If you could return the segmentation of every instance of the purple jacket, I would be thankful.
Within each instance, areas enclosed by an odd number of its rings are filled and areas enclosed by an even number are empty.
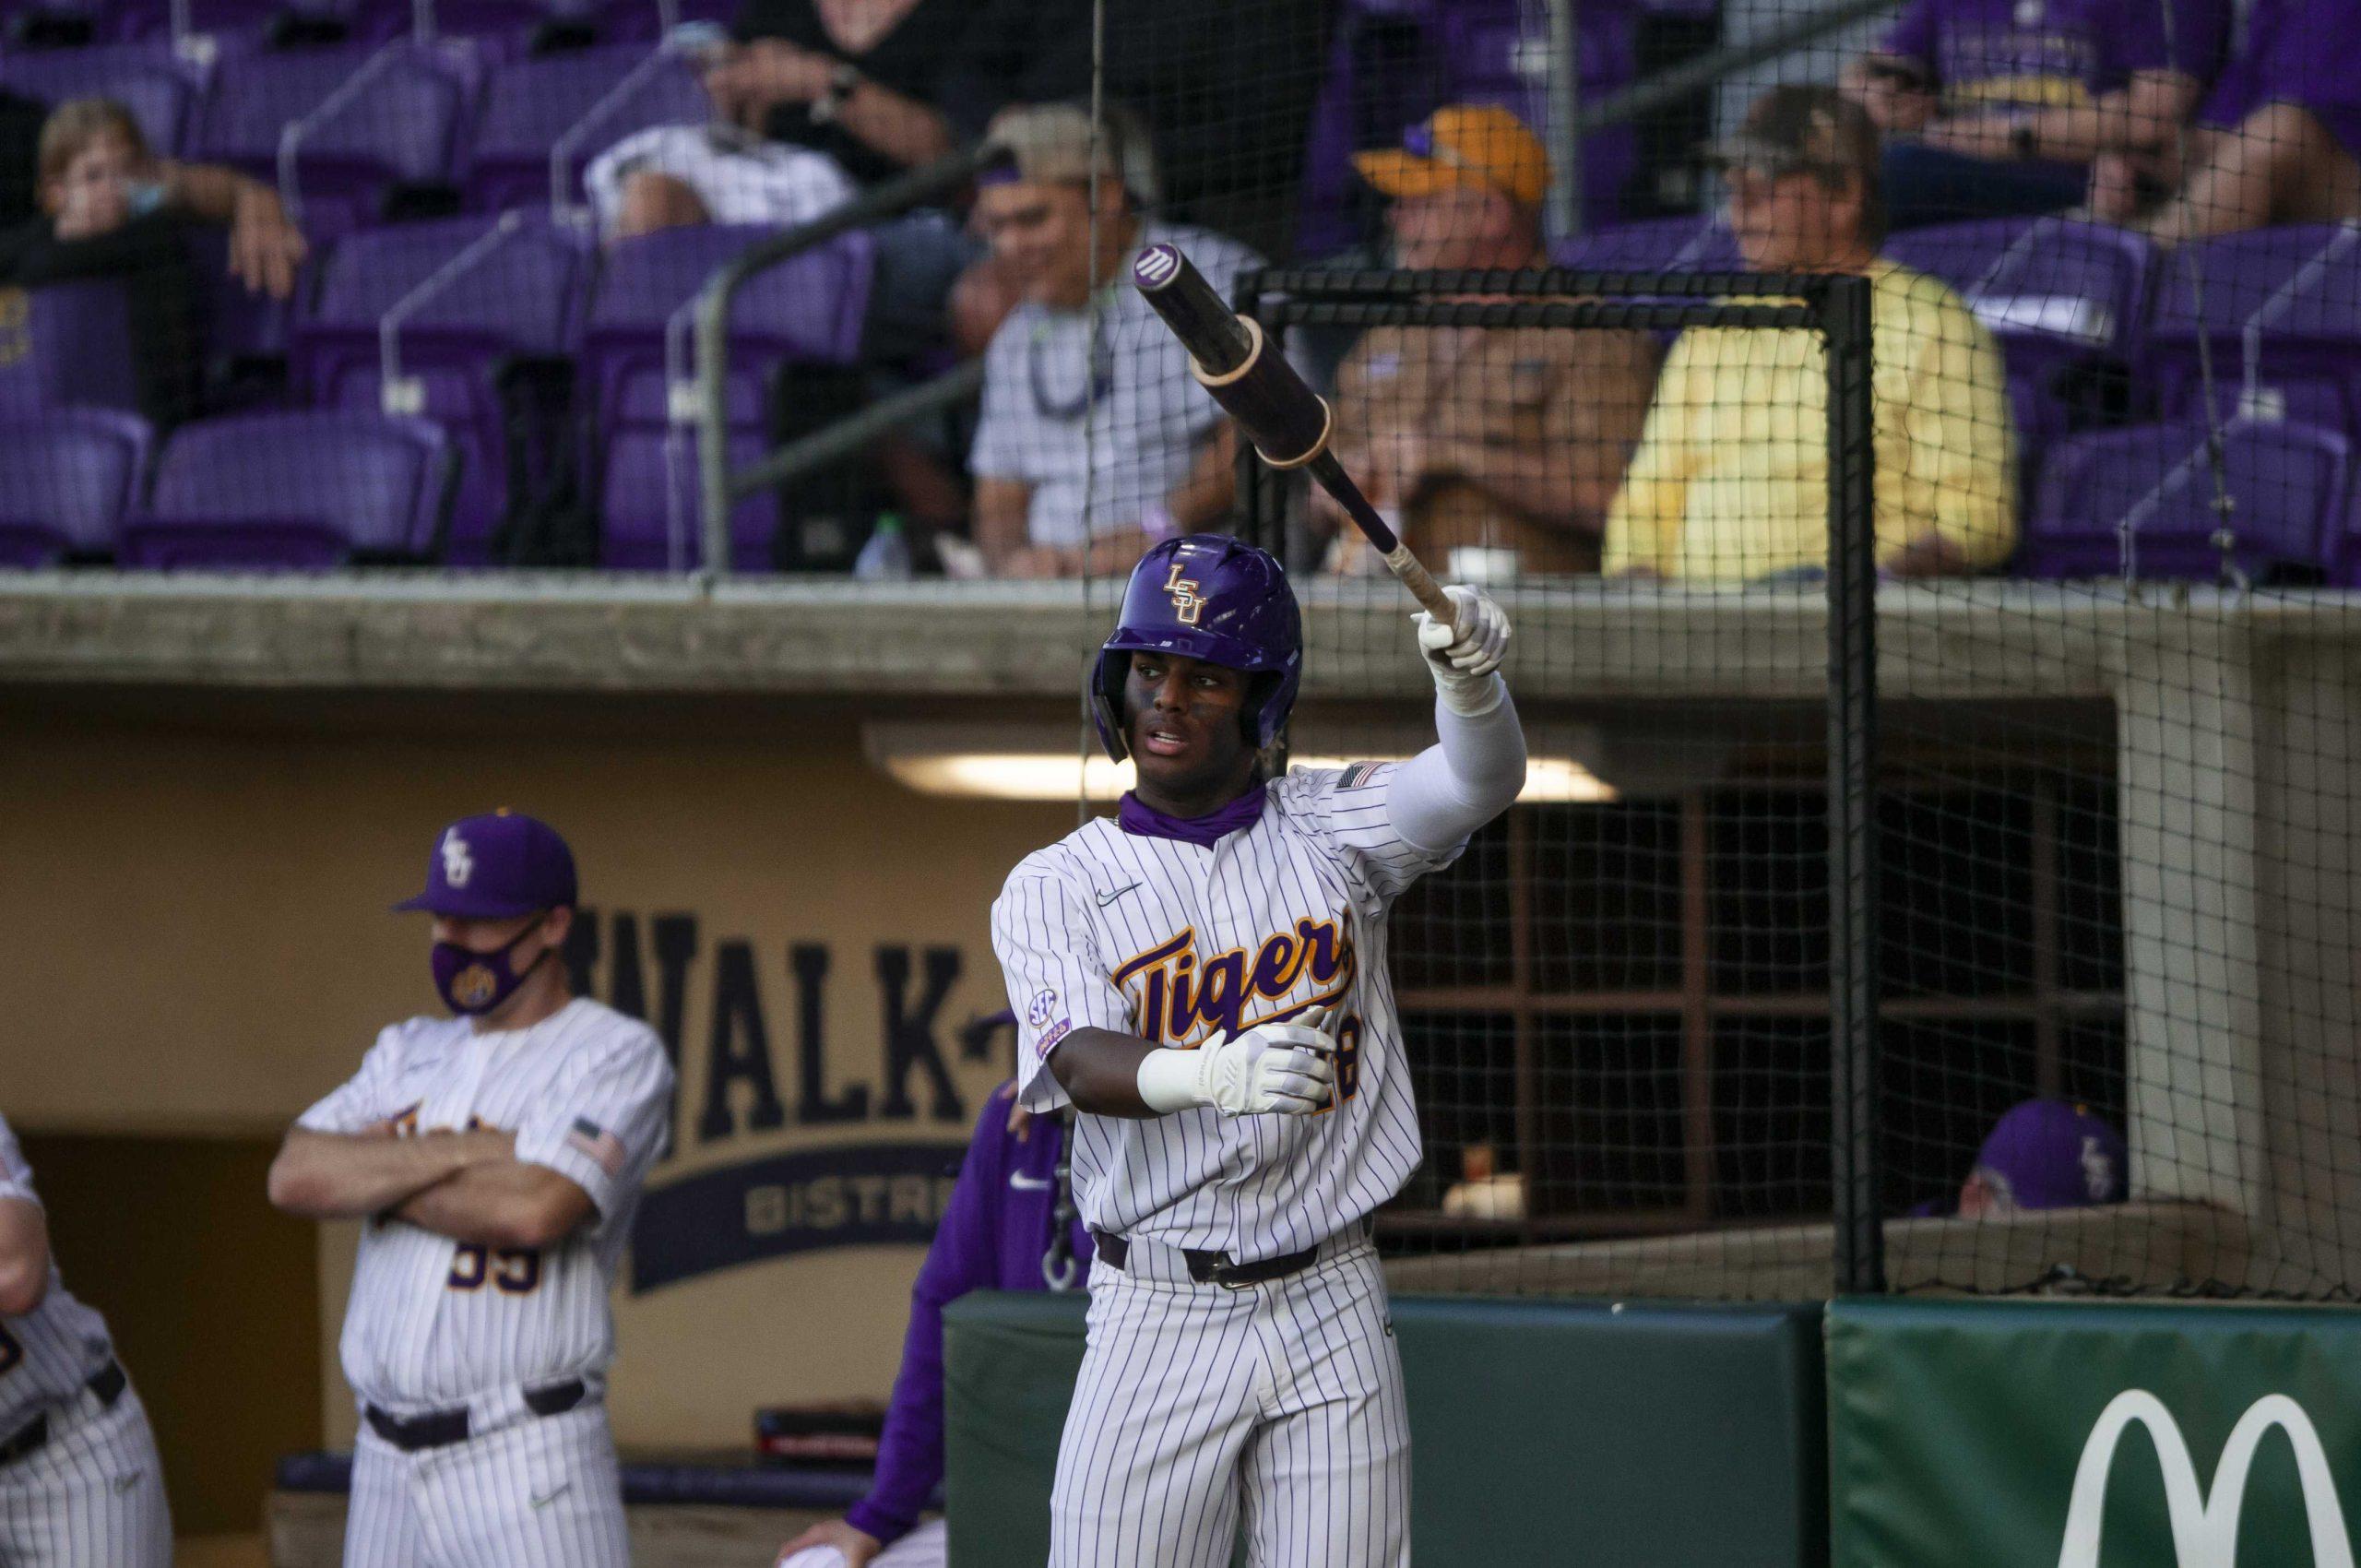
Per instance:
[[[1005,1131],[1014,1086],[1007,1083],[989,1096],[976,1126],[953,1194],[913,1288],[911,1313],[872,1490],[846,1516],[850,1525],[889,1545],[911,1529],[944,1471],[943,1306],[976,1289],[1045,1290],[1042,1263],[1051,1236],[1057,1158],[1065,1129],[1054,1116],[1031,1120],[1022,1142]],[[1085,1289],[1092,1240],[1078,1219],[1072,1226],[1077,1265],[1074,1289]]]

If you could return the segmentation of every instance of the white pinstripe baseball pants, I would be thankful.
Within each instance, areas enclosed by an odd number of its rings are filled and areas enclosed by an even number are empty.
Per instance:
[[[50,1411],[50,1437],[41,1449],[0,1469],[0,1568],[172,1568],[173,1543],[160,1462],[147,1416],[136,1389],[127,1386],[110,1409],[87,1387],[66,1405]]]
[[[1240,1289],[1154,1277],[1134,1242],[1128,1274],[1097,1260],[1091,1272],[1087,1348],[1062,1435],[1053,1496],[1052,1568],[1227,1568],[1241,1518],[1254,1568],[1406,1568],[1409,1562],[1409,1438],[1402,1374],[1376,1251],[1360,1241],[1296,1276]]]
[[[364,1423],[356,1443],[344,1559],[345,1568],[629,1568],[630,1556],[617,1461],[603,1405],[590,1404],[552,1417],[522,1419],[461,1443],[407,1454],[386,1443]]]

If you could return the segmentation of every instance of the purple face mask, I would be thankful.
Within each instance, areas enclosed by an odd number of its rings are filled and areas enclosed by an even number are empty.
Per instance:
[[[540,928],[538,919],[507,943],[489,952],[477,952],[453,942],[435,942],[430,961],[437,992],[455,1015],[472,1016],[491,1012],[505,1002],[555,949],[548,946],[522,972],[516,970],[511,960],[516,947]]]

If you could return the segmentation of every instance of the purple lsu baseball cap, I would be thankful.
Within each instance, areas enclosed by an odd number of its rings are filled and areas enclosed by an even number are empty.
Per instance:
[[[430,860],[425,890],[392,907],[397,911],[421,910],[463,919],[509,919],[577,902],[577,885],[574,859],[564,840],[552,827],[534,817],[504,811],[464,818],[442,831]]]
[[[1977,1169],[2000,1177],[2016,1208],[2047,1209],[2120,1202],[2126,1194],[2127,1152],[2123,1135],[2086,1108],[2059,1099],[2039,1099],[2021,1102],[2000,1117],[1976,1156]]]

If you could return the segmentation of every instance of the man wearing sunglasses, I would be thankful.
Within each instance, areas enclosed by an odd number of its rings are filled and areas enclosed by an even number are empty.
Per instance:
[[[1883,232],[1876,129],[1859,106],[1829,88],[1783,86],[1759,100],[1738,137],[1714,149],[1726,182],[1729,223],[1750,270],[1865,275],[1872,281],[1874,488],[1879,566],[1903,576],[1961,575],[1998,566],[2014,546],[2013,436],[2001,356],[1989,334],[1947,285],[1877,256]],[[1686,331],[1667,355],[1640,445],[1607,519],[1606,571],[1626,575],[1726,582],[1809,576],[1826,560],[1827,391],[1824,350],[1818,335],[1803,330],[1707,327]]]

